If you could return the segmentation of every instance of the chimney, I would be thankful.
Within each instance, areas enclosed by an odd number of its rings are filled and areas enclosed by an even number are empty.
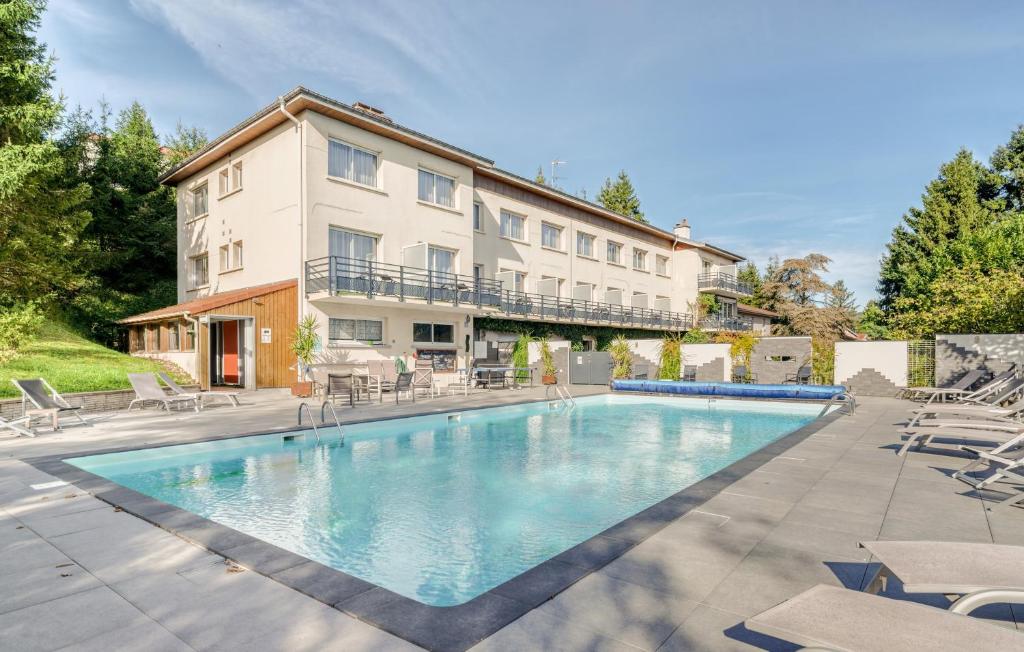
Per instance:
[[[380,120],[390,123],[393,121],[386,115],[382,109],[370,105],[362,102],[355,102],[352,107],[358,111]]]
[[[684,218],[682,221],[676,224],[673,230],[674,235],[678,238],[687,240],[691,239],[691,228],[687,219]]]

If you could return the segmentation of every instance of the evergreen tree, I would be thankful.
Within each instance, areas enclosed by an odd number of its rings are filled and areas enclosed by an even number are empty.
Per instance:
[[[597,196],[597,202],[606,208],[622,215],[643,223],[648,223],[643,213],[640,209],[640,203],[630,179],[626,172],[622,169],[614,182],[607,177]]]
[[[889,335],[885,315],[877,301],[873,299],[868,301],[863,310],[858,316],[857,323],[857,332],[862,333],[872,340],[878,340],[887,339]]]
[[[197,127],[187,127],[179,121],[174,134],[165,141],[166,153],[164,157],[164,166],[169,169],[176,166],[204,147],[209,142],[205,131]]]
[[[758,294],[762,285],[762,281],[760,273],[755,263],[751,261],[747,261],[739,270],[737,274],[737,280],[748,285],[752,288],[752,296],[748,301],[751,305],[760,306],[756,302]]]
[[[844,281],[840,279],[833,284],[827,300],[829,306],[849,311],[851,314],[855,314],[857,310],[855,295],[846,285]]]
[[[35,298],[76,283],[80,276],[74,253],[69,248],[89,216],[79,208],[89,191],[86,186],[66,187],[59,184],[64,166],[60,152],[50,137],[59,127],[63,106],[51,93],[53,60],[35,37],[45,5],[42,0],[12,0],[0,4],[0,304],[9,305],[17,301]]]
[[[996,149],[991,159],[992,170],[1002,178],[1003,194],[1008,209],[1020,213],[1024,213],[1024,125],[1020,125],[1013,133],[1008,143]]]
[[[539,184],[543,185],[547,185],[548,183],[543,171],[543,166],[538,166],[537,172],[534,181]]]

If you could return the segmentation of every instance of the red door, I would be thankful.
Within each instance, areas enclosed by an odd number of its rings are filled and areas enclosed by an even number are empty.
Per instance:
[[[238,357],[239,349],[239,330],[237,321],[226,321],[222,323],[222,340],[223,344],[222,355],[222,362],[223,380],[225,384],[231,384],[235,385],[239,384],[239,361]]]

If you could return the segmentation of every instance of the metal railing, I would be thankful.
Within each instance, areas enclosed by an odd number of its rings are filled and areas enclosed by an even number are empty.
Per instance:
[[[703,290],[727,290],[738,294],[749,295],[753,295],[753,287],[749,284],[738,280],[736,276],[717,272],[710,272],[698,274],[698,289]]]
[[[692,314],[642,308],[502,289],[502,282],[405,266],[333,256],[306,261],[306,293],[328,292],[333,295],[364,296],[371,299],[377,296],[392,297],[402,301],[416,300],[431,303],[474,306],[514,318],[586,322],[625,327],[682,330],[691,329],[694,324]]]
[[[740,318],[732,318],[713,315],[704,317],[700,322],[701,328],[712,330],[741,331],[745,331],[754,329],[752,320]]]

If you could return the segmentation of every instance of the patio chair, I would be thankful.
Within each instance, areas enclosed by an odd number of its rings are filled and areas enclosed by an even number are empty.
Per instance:
[[[1024,546],[936,541],[868,541],[859,543],[881,563],[875,575],[865,590],[872,593],[885,589],[889,578],[896,577],[901,581],[903,592],[910,594],[943,594],[947,596],[958,596],[949,608],[951,612],[966,615],[985,605],[1012,602],[1024,602]]]
[[[698,366],[696,365],[683,365],[683,371],[681,380],[685,381],[694,382],[696,381],[696,378]]]
[[[457,376],[455,381],[447,383],[448,395],[452,396],[459,392],[463,393],[464,396],[468,396],[469,390],[475,386],[475,381],[470,369],[458,369]]]
[[[952,397],[956,402],[968,404],[996,405],[1013,396],[1024,384],[1024,380],[1016,378],[1016,372],[1014,368],[996,376],[973,391],[959,393]],[[934,393],[924,402],[927,405],[935,402],[937,398],[946,396],[940,393]]]
[[[414,372],[405,372],[397,374],[397,379],[393,390],[395,395],[396,404],[398,404],[400,397],[403,392],[408,393],[411,397],[413,402],[415,403],[415,389],[413,382]]]
[[[1024,443],[1024,435],[1014,440],[989,451],[970,446],[960,446],[961,450],[966,451],[976,456],[975,460],[953,474],[953,477],[971,486],[976,490],[991,490],[1006,494],[1008,497],[996,503],[995,507],[1024,506],[1024,495],[1021,491],[1024,486],[1024,451],[1020,448]],[[982,466],[989,466],[990,474],[983,478],[976,477],[969,475]],[[996,483],[1014,485],[1013,488],[996,487]]]
[[[752,631],[818,650],[857,650],[861,652],[916,652],[920,650],[942,650],[965,649],[1004,650],[1019,649],[1024,643],[1024,636],[1015,630],[922,604],[893,599],[828,585],[817,585],[745,621],[746,627]]]
[[[33,379],[12,379],[11,382],[22,392],[22,406],[24,415],[30,419],[37,416],[46,416],[51,417],[54,429],[58,429],[60,416],[74,416],[82,425],[91,425],[91,421],[83,417],[80,413],[82,406],[71,406],[48,382],[41,378]],[[29,403],[34,407],[28,408]]]
[[[788,374],[784,382],[788,384],[789,383],[804,385],[810,383],[812,375],[812,367],[807,365],[799,367],[798,371],[794,374]]]
[[[129,373],[128,378],[131,385],[136,394],[136,398],[131,401],[128,407],[129,412],[137,402],[144,408],[147,402],[156,402],[169,411],[171,406],[184,406],[191,403],[197,413],[200,409],[198,398],[193,395],[174,396],[166,394],[158,382],[156,376],[151,373]]]
[[[913,399],[930,398],[934,395],[939,395],[944,398],[950,396],[960,395],[969,392],[969,388],[986,376],[987,374],[986,370],[980,369],[970,370],[954,383],[948,387],[916,387],[904,389],[904,398]]]
[[[20,436],[35,437],[36,433],[31,428],[30,423],[31,417],[26,415],[9,420],[0,417],[0,431],[8,430]]]
[[[433,368],[421,368],[419,369],[414,369],[412,385],[417,390],[425,390],[433,398],[435,394]]]
[[[179,386],[169,374],[161,371],[157,373],[160,379],[171,391],[174,396],[195,396],[202,402],[210,398],[226,398],[228,402],[236,407],[240,406],[238,399],[238,392],[224,391],[206,391],[190,392]]]
[[[738,365],[733,367],[732,378],[732,382],[737,383],[757,383],[756,375],[750,373],[745,365]]]
[[[328,374],[324,389],[324,399],[333,403],[337,397],[347,397],[350,407],[355,407],[355,403],[359,389],[356,385],[352,374]]]
[[[913,415],[907,427],[913,426],[927,418],[935,418],[945,416],[957,416],[975,419],[993,419],[1012,420],[1016,421],[1024,417],[1024,398],[1020,398],[1014,402],[1004,407],[984,405],[946,404],[930,404],[920,408],[916,408],[911,411]]]
[[[903,457],[911,447],[916,445],[917,450],[929,445],[934,438],[948,438],[963,439],[984,442],[997,442],[1005,446],[1014,442],[1024,435],[1024,425],[1016,422],[980,420],[972,421],[942,421],[929,425],[925,422],[912,427],[904,428],[899,431],[909,437],[897,453]]]
[[[378,377],[380,378],[380,389],[384,392],[389,392],[393,390],[397,374],[394,362],[390,361],[381,360],[377,362],[377,367],[379,371]]]

